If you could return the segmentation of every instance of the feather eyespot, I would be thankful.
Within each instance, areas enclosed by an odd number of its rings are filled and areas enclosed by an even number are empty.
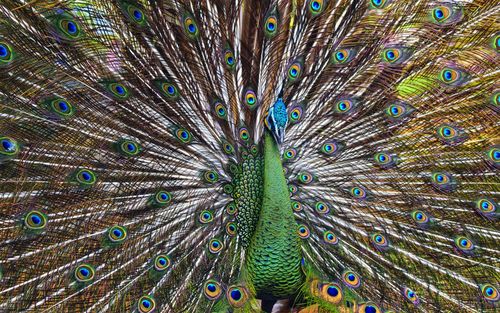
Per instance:
[[[191,133],[187,130],[183,128],[178,128],[174,133],[175,137],[182,143],[188,144],[192,142],[193,138]]]
[[[226,232],[229,236],[235,236],[237,232],[237,226],[234,222],[230,222],[228,223],[227,223],[225,228]]]
[[[352,61],[355,57],[357,52],[357,48],[341,48],[339,49],[334,51],[332,56],[331,58],[331,62],[335,65],[343,65],[347,64]]]
[[[342,300],[342,290],[338,284],[332,283],[323,283],[325,284],[321,284],[319,294],[322,299],[330,303],[335,304],[339,304]]]
[[[415,292],[412,290],[406,287],[403,290],[403,294],[406,299],[415,305],[417,305],[419,304],[419,300]]]
[[[302,209],[302,204],[300,202],[296,201],[292,201],[292,204],[291,204],[293,211],[298,212],[302,211],[303,207]]]
[[[311,183],[314,179],[313,175],[309,173],[305,172],[301,172],[303,173],[299,173],[297,177],[300,183],[304,184],[308,184]]]
[[[468,255],[472,254],[475,247],[474,243],[469,239],[467,237],[461,236],[457,236],[454,240],[455,247],[461,252]]]
[[[354,112],[357,105],[357,101],[353,99],[346,98],[342,98],[338,100],[337,100],[334,105],[334,114],[343,116],[347,116],[353,113]]]
[[[208,280],[204,283],[203,287],[203,291],[206,298],[212,301],[218,299],[222,293],[222,289],[220,283],[214,280]]]
[[[13,60],[13,52],[12,47],[8,44],[4,42],[0,42],[0,66],[5,65],[9,63]]]
[[[325,242],[326,243],[332,245],[336,245],[339,243],[339,239],[333,232],[329,231],[325,231],[323,234],[323,239]]]
[[[177,87],[174,83],[164,80],[157,80],[159,81],[155,81],[155,83],[158,87],[163,95],[168,99],[174,101],[179,99],[180,95]]]
[[[81,31],[80,25],[73,19],[68,15],[68,16],[61,17],[58,22],[58,30],[59,28],[61,34],[65,36],[68,39],[72,39],[70,40],[76,39],[81,36],[82,32]]]
[[[204,172],[203,177],[205,181],[206,182],[212,184],[218,182],[219,178],[219,177],[218,173],[212,170],[208,170]]]
[[[455,23],[461,20],[463,15],[462,9],[459,6],[450,4],[443,4],[434,7],[430,10],[431,20],[434,24],[446,26],[444,25],[449,25]]]
[[[257,97],[255,93],[252,89],[247,89],[244,96],[244,101],[248,108],[253,109],[256,107],[257,103]]]
[[[27,213],[24,218],[24,226],[32,230],[41,230],[45,228],[47,224],[47,216],[39,211],[32,211],[28,213]]]
[[[207,224],[213,221],[214,215],[213,217],[213,213],[207,210],[205,210],[201,212],[198,217],[198,221],[202,224]]]
[[[342,275],[342,279],[344,283],[347,287],[355,289],[360,287],[361,285],[361,280],[358,274],[354,272],[351,270],[346,270]]]
[[[294,124],[300,122],[301,118],[302,120],[303,113],[303,109],[301,106],[297,106],[293,108],[292,108],[289,113],[289,121]]]
[[[454,145],[458,144],[462,142],[466,139],[466,136],[464,132],[461,128],[447,124],[444,124],[439,126],[436,130],[438,137],[443,143],[450,145]]]
[[[301,224],[302,225],[298,225],[297,230],[297,232],[300,238],[305,239],[309,238],[310,234],[309,228],[305,225]]]
[[[359,307],[358,312],[361,313],[381,313],[381,311],[379,307],[373,303],[371,302],[366,302],[368,303],[361,304]]]
[[[170,258],[166,255],[161,254],[161,255],[156,256],[154,260],[154,267],[156,271],[161,272],[166,270],[171,266],[171,262]]]
[[[137,305],[138,311],[141,313],[146,313],[153,312],[156,306],[156,302],[155,301],[152,297],[148,296],[141,296],[143,297],[139,298]]]
[[[419,227],[427,227],[430,222],[430,217],[424,212],[420,210],[416,210],[411,213],[411,215],[412,219],[416,222]]]
[[[226,140],[224,139],[222,139],[221,142],[222,147],[225,154],[226,153],[228,155],[233,155],[235,154],[235,150],[233,145]]]
[[[299,80],[302,74],[303,68],[303,62],[301,58],[299,58],[294,61],[288,68],[287,72],[288,76],[288,84],[292,84]]]
[[[239,135],[240,139],[246,142],[250,139],[250,135],[248,129],[245,127],[241,127],[239,130]]]
[[[95,184],[97,179],[95,173],[92,171],[88,169],[80,169],[75,173],[77,183],[79,183],[81,187],[89,187]]]
[[[367,198],[367,194],[366,190],[362,187],[354,187],[350,189],[351,196],[352,195],[355,199],[362,200],[363,200]]]
[[[456,68],[448,67],[444,67],[439,74],[439,77],[440,81],[446,85],[451,86],[458,86],[462,85],[466,82],[467,76],[464,72]]]
[[[121,139],[115,144],[118,149],[118,152],[124,156],[125,156],[129,157],[138,155],[141,151],[141,147],[140,146],[137,142],[130,140],[125,139]]]
[[[126,100],[130,95],[128,88],[124,85],[120,83],[115,82],[111,82],[109,83],[105,83],[105,86],[110,95],[117,100]]]
[[[125,228],[121,226],[116,225],[108,229],[108,238],[111,242],[115,243],[119,243],[123,242],[126,238],[127,236],[127,232]]]
[[[386,62],[390,63],[394,63],[399,60],[401,53],[400,49],[394,48],[388,48],[383,51],[383,60]]]
[[[230,202],[226,205],[225,209],[227,214],[232,215],[233,215],[237,212],[237,208],[235,203],[234,202]]]
[[[162,190],[158,191],[154,194],[154,200],[156,205],[160,206],[164,206],[170,203],[172,199],[172,197],[170,193],[166,191]]]
[[[497,288],[491,284],[485,284],[480,286],[482,295],[485,300],[491,303],[498,302],[500,299],[500,294]]]
[[[325,155],[330,156],[335,156],[339,154],[345,147],[345,146],[346,145],[339,141],[335,140],[328,140],[330,141],[326,141],[321,147],[319,151]]]
[[[489,148],[484,152],[489,162],[496,166],[500,166],[500,146],[493,146]]]
[[[231,286],[227,289],[226,293],[226,297],[231,306],[237,308],[244,306],[248,299],[248,293],[244,287],[240,286]]]
[[[291,161],[295,159],[297,155],[297,150],[293,148],[290,148],[285,150],[283,156],[286,161]]]
[[[400,102],[396,101],[396,102],[388,104],[385,108],[385,113],[388,118],[391,122],[395,122],[399,121],[403,119],[409,115],[414,111],[413,107],[403,102]]]
[[[53,98],[46,101],[48,109],[58,117],[61,118],[68,118],[72,116],[75,112],[75,110],[71,103],[66,100],[62,98]]]
[[[480,199],[476,201],[475,206],[476,210],[483,216],[488,218],[493,217],[495,216],[497,208],[497,205],[491,199],[485,198],[480,198]]]
[[[315,211],[320,214],[328,214],[330,212],[330,208],[329,207],[325,202],[321,201],[317,201],[315,204]]]
[[[93,280],[95,275],[95,271],[93,267],[88,264],[82,264],[78,266],[77,266],[74,271],[74,277],[78,282],[83,283],[87,283]]]
[[[297,193],[298,191],[298,187],[294,185],[290,185],[289,188],[289,190],[292,195]]]
[[[184,32],[189,39],[194,40],[198,38],[199,34],[199,29],[197,24],[195,20],[191,15],[187,14],[185,14],[182,19],[182,23],[184,31]]]
[[[279,23],[279,21],[276,9],[272,9],[274,10],[270,13],[268,13],[264,21],[264,33],[266,37],[271,38],[277,35],[278,31]]]
[[[129,4],[125,6],[125,12],[128,19],[140,26],[145,26],[146,24],[146,17],[143,10],[135,5]]]
[[[215,239],[211,239],[208,244],[208,248],[210,253],[215,254],[219,253],[223,248],[224,246],[222,242],[218,239],[214,238]]]
[[[377,233],[373,233],[370,237],[370,241],[375,249],[380,251],[382,252],[387,250],[390,246],[389,242],[386,237],[386,236],[379,232],[375,232]]]
[[[19,151],[19,146],[17,142],[13,139],[9,137],[3,136],[5,137],[0,137],[0,158],[1,160],[2,156],[7,157],[15,156]]]
[[[309,11],[313,17],[318,15],[323,12],[327,4],[327,1],[325,0],[309,0],[309,2],[308,7]]]
[[[383,8],[390,3],[391,0],[370,0],[370,4],[371,8],[376,9],[381,9]]]
[[[399,160],[397,157],[390,154],[386,152],[379,152],[374,155],[374,157],[375,163],[380,167],[385,169],[393,167],[398,164]]]
[[[431,174],[431,183],[433,187],[439,191],[448,192],[448,191],[452,191],[456,188],[456,183],[454,179],[450,174],[443,172],[435,172]]]
[[[228,49],[227,48],[224,52],[224,62],[226,66],[229,70],[233,70],[235,68],[236,64],[236,59],[232,50]]]

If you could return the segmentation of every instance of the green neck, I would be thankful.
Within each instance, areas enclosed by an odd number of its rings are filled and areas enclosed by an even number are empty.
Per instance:
[[[290,195],[284,174],[279,149],[271,134],[266,129],[264,141],[264,150],[263,197],[259,220],[248,250],[247,259],[248,272],[253,285],[259,297],[288,298],[296,294],[303,280],[303,274],[300,266],[301,262],[300,240],[297,234],[297,227],[291,206]]]

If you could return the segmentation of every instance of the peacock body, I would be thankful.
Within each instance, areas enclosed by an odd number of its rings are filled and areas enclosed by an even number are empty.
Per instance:
[[[294,0],[290,1],[71,0],[35,1],[7,0],[0,2],[0,242],[0,312],[270,312],[279,308],[288,312],[497,312],[500,298],[499,162],[499,1]]]

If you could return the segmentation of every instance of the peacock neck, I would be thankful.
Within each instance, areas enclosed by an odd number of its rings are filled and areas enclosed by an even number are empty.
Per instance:
[[[286,298],[293,296],[299,288],[303,280],[303,274],[300,266],[301,262],[300,240],[297,234],[297,227],[291,207],[290,195],[284,174],[278,145],[270,133],[266,129],[264,137],[264,149],[263,198],[259,221],[249,246],[247,256],[248,272],[253,285],[259,297]]]

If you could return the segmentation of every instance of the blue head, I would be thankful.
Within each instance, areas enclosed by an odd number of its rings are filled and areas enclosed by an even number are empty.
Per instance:
[[[284,140],[285,135],[285,131],[288,121],[288,116],[285,104],[280,96],[276,101],[270,108],[267,115],[266,120],[266,125],[272,134],[275,140],[278,144],[282,144]]]

